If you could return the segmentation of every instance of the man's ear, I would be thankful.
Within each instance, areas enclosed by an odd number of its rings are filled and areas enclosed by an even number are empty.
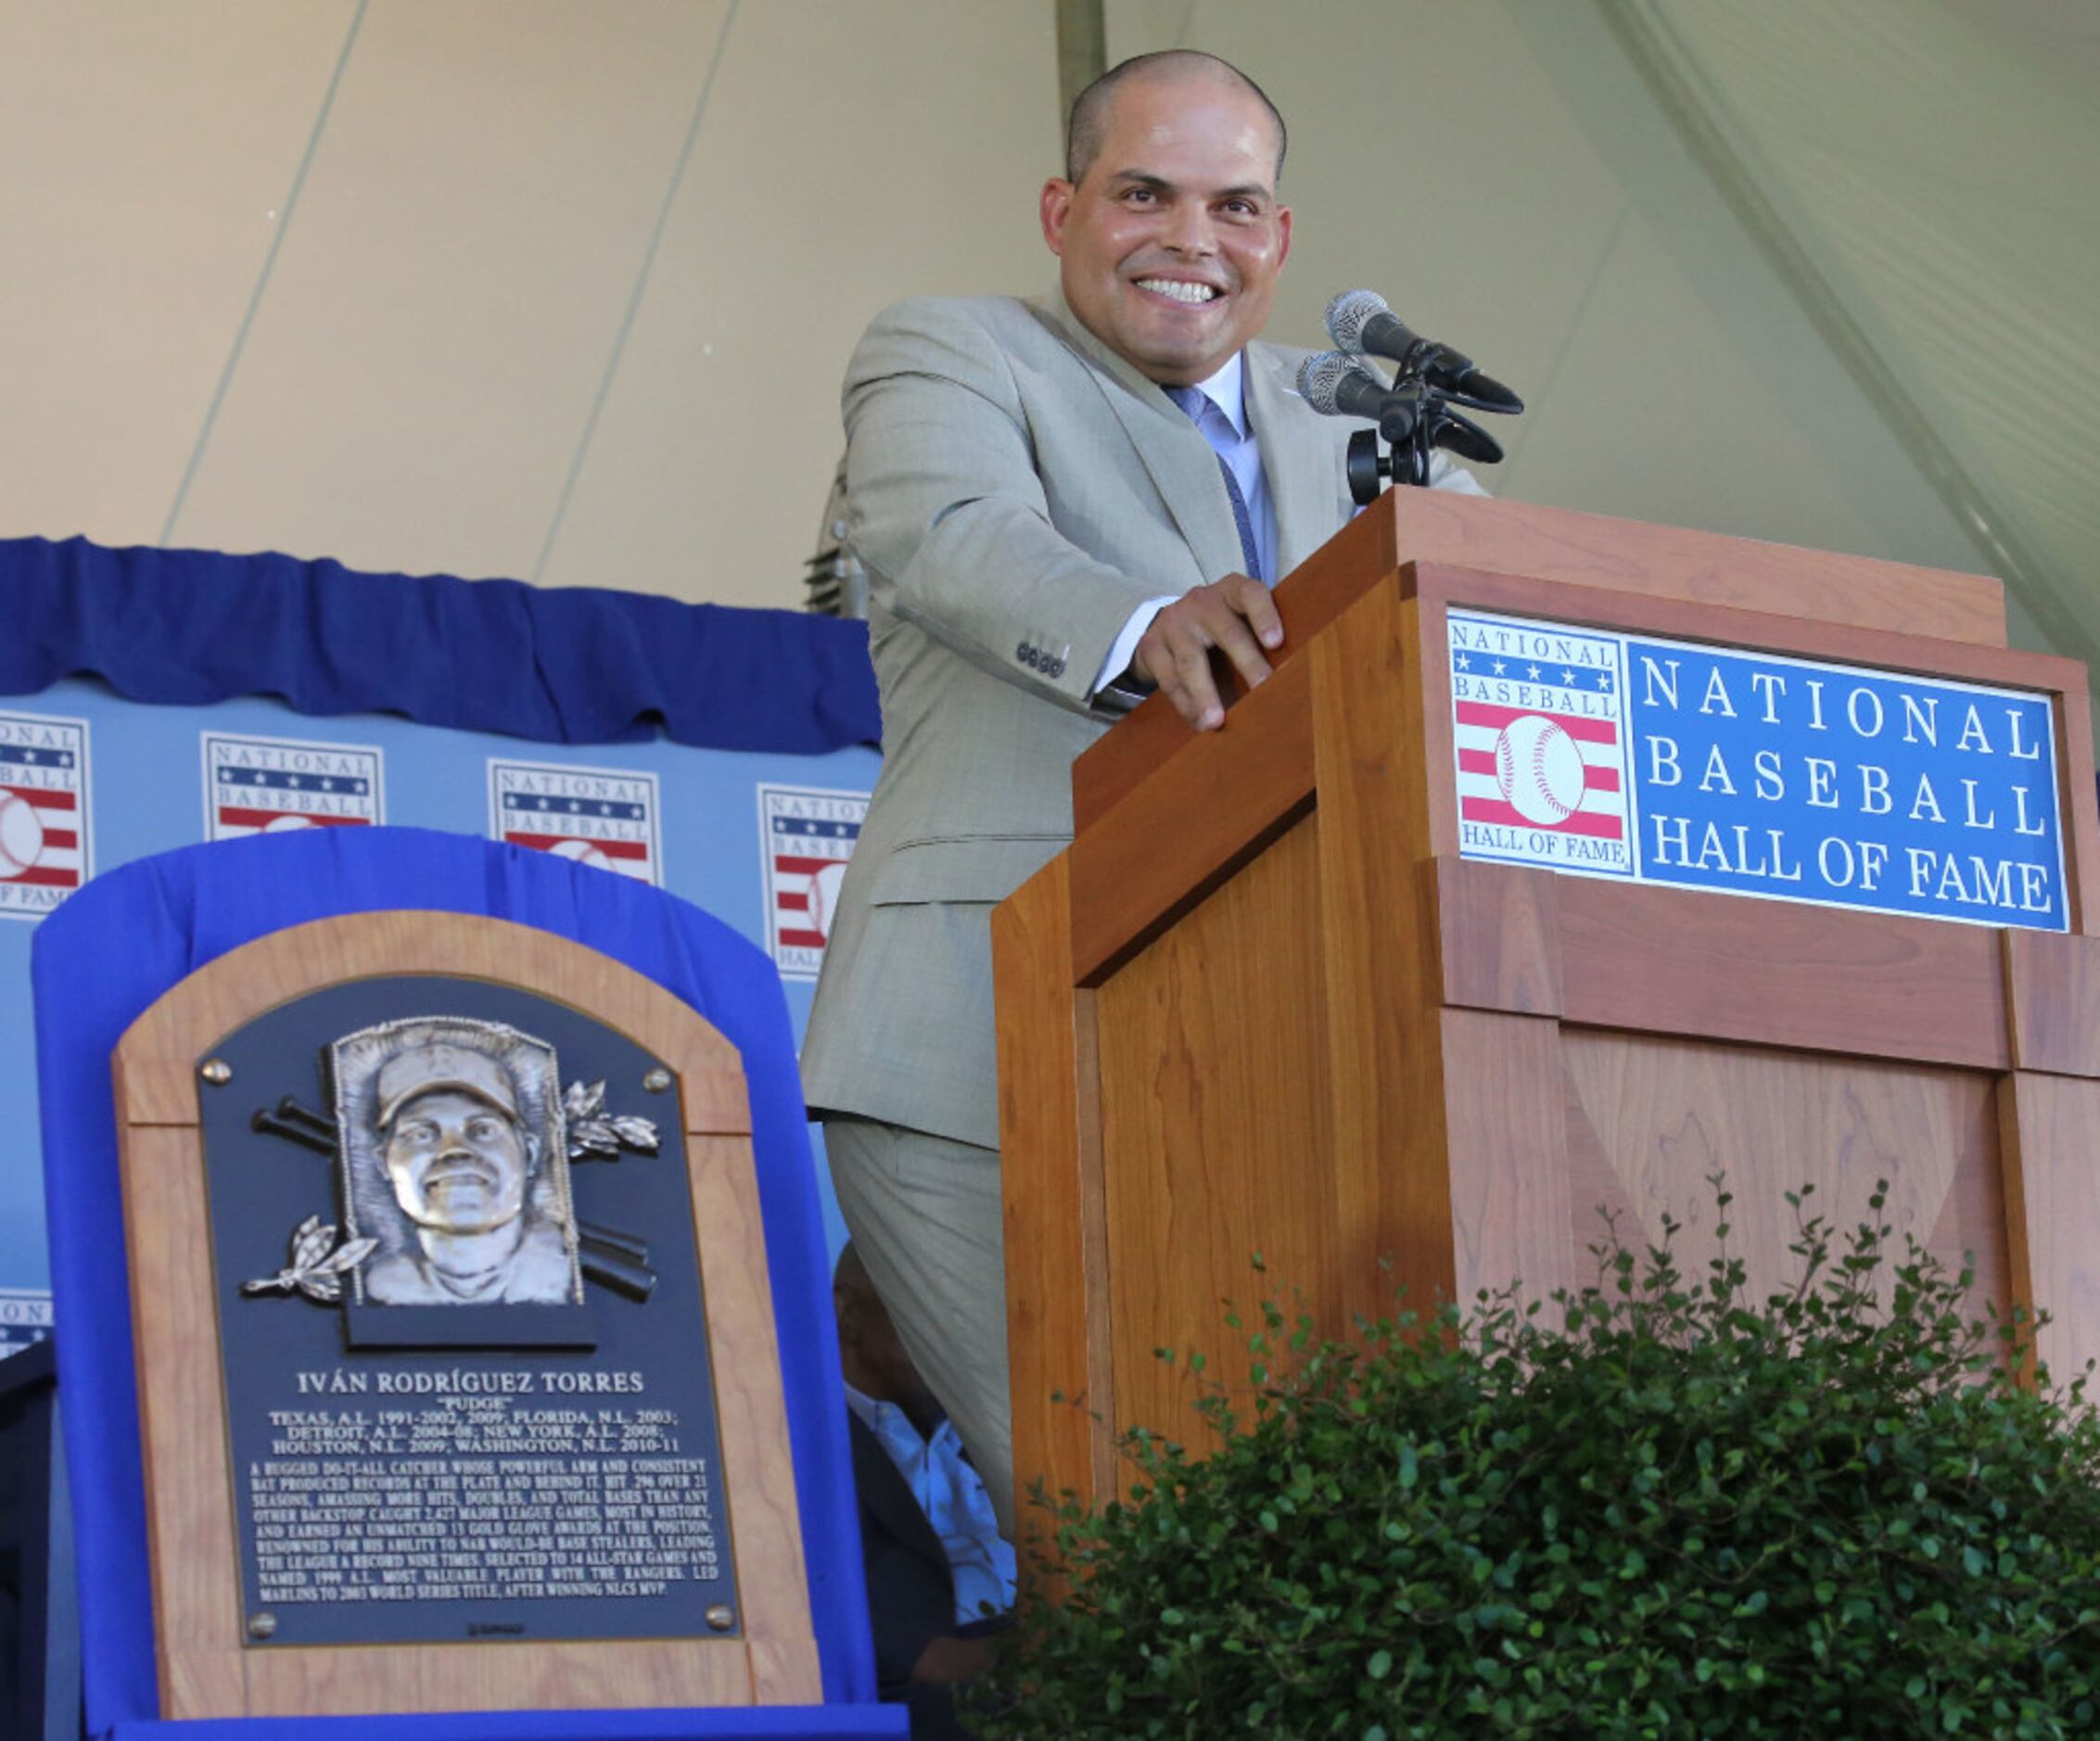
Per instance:
[[[1061,257],[1063,253],[1063,236],[1075,192],[1074,184],[1061,178],[1052,178],[1045,183],[1040,197],[1040,222],[1045,241],[1052,253]]]

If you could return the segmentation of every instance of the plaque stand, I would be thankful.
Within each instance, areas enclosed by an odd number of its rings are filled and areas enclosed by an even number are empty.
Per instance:
[[[828,1336],[829,1290],[778,983],[762,955],[713,921],[651,888],[486,842],[391,830],[337,830],[261,839],[144,859],[97,881],[47,921],[38,939],[40,1082],[52,1204],[55,1290],[71,1333],[60,1354],[83,1558],[83,1670],[90,1734],[179,1737],[189,1722],[249,1718],[256,1735],[298,1735],[307,1718],[366,1717],[375,1735],[537,1735],[558,1710],[563,1733],[594,1736],[905,1735],[905,1712],[874,1705],[846,1446]],[[204,1140],[214,1048],[256,1019],[323,989],[417,975],[533,995],[632,1043],[669,1072],[666,1091],[607,1111],[652,1114],[682,1150],[703,1318],[675,1352],[712,1367],[715,1527],[733,1570],[731,1622],[668,1636],[526,1635],[498,1624],[439,1641],[305,1644],[256,1628],[238,1529],[246,1468],[232,1464],[222,1328],[254,1260],[217,1252]],[[285,1291],[239,1302],[279,1323],[334,1320],[326,1306]],[[305,1179],[331,1178],[331,1162],[286,1148],[282,1165]],[[424,1363],[490,1361],[488,1350],[418,1350]],[[585,1361],[589,1353],[554,1345],[521,1356],[540,1364]],[[671,1229],[643,1228],[660,1268]],[[497,915],[556,921],[580,941]],[[341,911],[378,900],[433,910]],[[622,1158],[624,1168],[674,1165],[665,1155]],[[378,1356],[342,1345],[341,1364]]]
[[[422,1710],[809,1703],[820,1694],[782,1402],[742,1071],[732,1048],[694,1013],[640,975],[566,940],[496,920],[424,913],[375,913],[319,921],[261,939],[216,960],[167,994],[127,1033],[115,1060],[163,1707],[174,1718]],[[711,1338],[736,1356],[718,1363],[723,1489],[736,1496],[731,1523],[742,1581],[742,1639],[258,1648],[242,1639],[217,1307],[204,1202],[199,1068],[222,1037],[270,1009],[324,984],[413,972],[515,982],[595,1014],[665,1061],[677,1079]]]

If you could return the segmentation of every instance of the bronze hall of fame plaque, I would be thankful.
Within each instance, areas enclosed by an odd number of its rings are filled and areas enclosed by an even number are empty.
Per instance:
[[[342,983],[284,1004],[224,1039],[198,1073],[207,1185],[246,1637],[250,1646],[736,1636],[741,1626],[719,1463],[711,1357],[707,1336],[674,1079],[634,1042],[563,1004],[485,981],[418,975]]]

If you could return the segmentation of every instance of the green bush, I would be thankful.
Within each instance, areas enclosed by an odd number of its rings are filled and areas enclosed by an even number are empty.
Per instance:
[[[1884,1227],[1864,1226],[1841,1243],[1795,1199],[1801,1284],[1757,1305],[1725,1244],[1703,1281],[1679,1273],[1669,1237],[1644,1256],[1600,1246],[1598,1281],[1540,1315],[1486,1295],[1469,1316],[1359,1326],[1352,1342],[1322,1341],[1271,1305],[1250,1341],[1257,1362],[1251,1416],[1215,1391],[1198,1404],[1215,1434],[1203,1456],[1143,1431],[1123,1441],[1139,1476],[1127,1503],[1056,1508],[1055,1547],[1074,1587],[1064,1603],[1031,1603],[972,1719],[986,1741],[1044,1737],[1599,1737],[2100,1735],[2100,1431],[2082,1388],[2022,1390],[2006,1373],[2024,1353],[2005,1330],[1964,1321],[1965,1286],[1911,1244],[1897,1264]],[[1893,1303],[1876,1302],[1886,1265]]]

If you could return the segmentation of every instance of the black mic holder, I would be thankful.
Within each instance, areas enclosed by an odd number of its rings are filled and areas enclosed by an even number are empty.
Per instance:
[[[1348,438],[1345,472],[1353,500],[1360,506],[1368,505],[1391,484],[1428,487],[1432,451],[1442,445],[1485,464],[1497,463],[1505,456],[1499,444],[1476,424],[1451,409],[1453,403],[1494,413],[1507,409],[1459,391],[1439,389],[1429,382],[1427,372],[1440,363],[1459,365],[1455,373],[1462,375],[1472,367],[1469,361],[1430,341],[1419,341],[1396,365],[1396,379],[1381,402],[1376,430],[1358,430]],[[1379,452],[1381,438],[1390,451]]]

